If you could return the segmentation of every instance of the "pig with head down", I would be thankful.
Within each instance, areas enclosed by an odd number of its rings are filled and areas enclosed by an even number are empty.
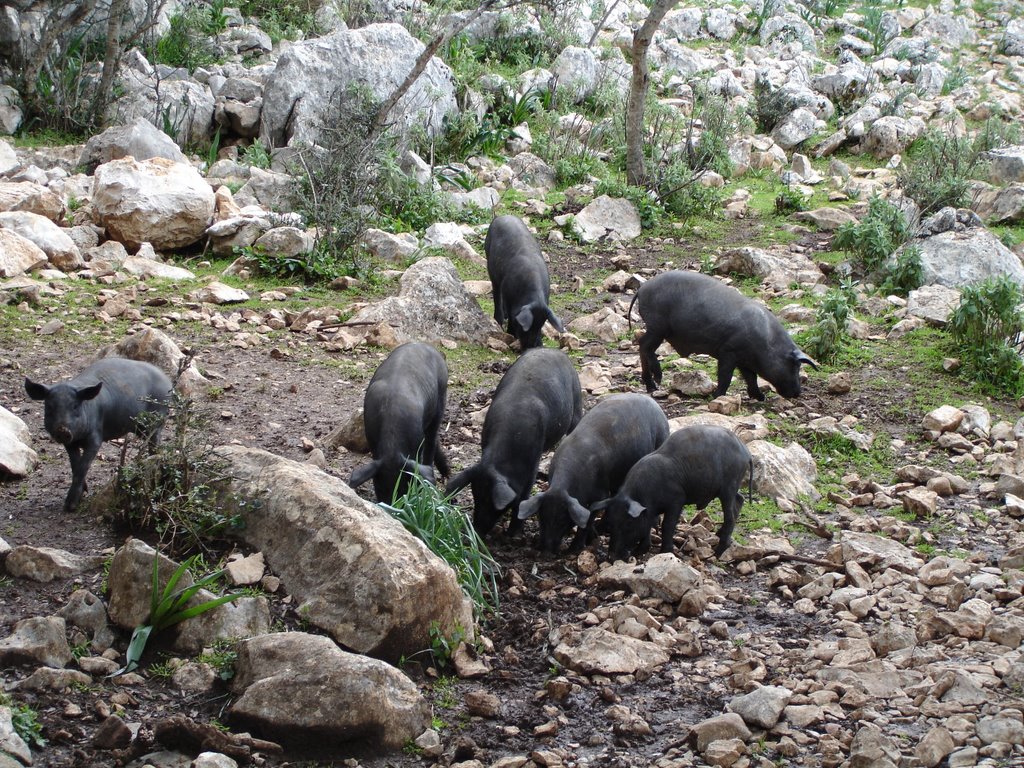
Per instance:
[[[591,509],[594,504],[615,494],[631,467],[644,456],[657,448],[669,436],[669,424],[659,405],[649,396],[637,394],[622,394],[605,398],[584,415],[577,427],[559,445],[551,462],[549,489],[520,503],[518,517],[523,520],[539,513],[541,550],[557,553],[565,536],[576,526],[577,532],[570,547],[571,551],[580,550],[592,536]]]
[[[398,347],[382,362],[373,375],[364,397],[364,427],[373,460],[354,470],[348,484],[355,489],[372,478],[377,501],[389,503],[407,492],[411,475],[417,474],[432,484],[435,479],[433,469],[435,465],[444,477],[449,475],[448,463],[439,441],[439,431],[445,408],[448,371],[446,361],[439,351],[426,343],[410,342]]]
[[[543,326],[548,321],[560,333],[565,331],[561,322],[548,305],[550,289],[548,269],[537,241],[524,222],[515,216],[506,215],[495,218],[489,226],[484,245],[488,273],[492,286],[494,305],[494,319],[501,326],[507,325],[508,332],[518,340],[522,350],[540,346]]]
[[[474,526],[480,535],[486,535],[506,511],[512,511],[509,534],[519,531],[522,524],[517,515],[520,503],[529,495],[536,478],[541,455],[554,447],[562,437],[574,429],[582,417],[582,392],[578,376],[570,359],[560,350],[537,348],[525,352],[509,369],[501,379],[485,418],[482,435],[482,455],[479,461],[453,477],[447,486],[447,494],[454,496],[468,485],[472,486],[474,505]]]
[[[656,450],[634,464],[615,496],[591,506],[593,511],[605,510],[600,528],[609,534],[609,556],[612,561],[646,553],[651,546],[651,530],[661,516],[661,553],[673,552],[673,539],[683,507],[690,504],[702,510],[715,498],[719,498],[723,512],[723,523],[719,530],[715,554],[720,557],[731,544],[731,537],[743,503],[740,489],[745,478],[753,484],[753,463],[749,450],[733,432],[718,426],[696,425],[677,430]]]
[[[801,394],[801,364],[818,367],[793,341],[780,322],[768,309],[715,278],[695,272],[672,270],[658,275],[640,286],[630,305],[630,316],[635,302],[647,328],[639,341],[642,382],[650,393],[662,382],[662,372],[657,356],[657,348],[666,340],[681,355],[708,354],[718,361],[716,397],[726,394],[736,368],[746,381],[748,394],[752,399],[765,400],[757,384],[758,375],[770,382],[782,397],[795,398]]]

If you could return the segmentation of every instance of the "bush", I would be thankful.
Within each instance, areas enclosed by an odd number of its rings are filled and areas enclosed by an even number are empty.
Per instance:
[[[139,441],[135,451],[129,455],[126,443],[117,472],[112,508],[117,522],[126,526],[130,531],[155,533],[159,538],[160,546],[173,555],[209,551],[211,543],[224,537],[229,530],[240,525],[237,517],[225,515],[214,485],[223,474],[223,464],[214,456],[204,433],[209,418],[197,411],[194,402],[174,390],[172,397],[169,425],[174,427],[169,438],[165,426],[164,440],[151,455],[146,441]]]
[[[766,75],[759,74],[755,77],[753,109],[751,116],[759,132],[764,133],[769,133],[793,110],[793,106],[782,89],[774,87]]]
[[[981,153],[968,137],[957,137],[947,132],[932,130],[913,144],[908,154],[910,159],[899,174],[898,178],[905,194],[913,199],[924,213],[933,212],[945,206],[963,207],[967,201],[968,182],[982,170],[983,163]]]
[[[1010,277],[1000,276],[962,289],[960,305],[950,318],[949,329],[968,376],[991,387],[995,391],[1015,396],[1024,395],[1024,361],[1020,358],[1024,347],[1024,312],[1021,307],[1024,302],[1024,291]]]
[[[806,210],[806,204],[804,195],[798,190],[786,184],[776,197],[774,205],[776,214],[784,216],[792,213]]]
[[[851,285],[830,289],[826,294],[817,310],[815,324],[810,330],[808,338],[804,345],[805,351],[820,363],[832,364],[848,337],[846,329],[851,307],[855,300]]]
[[[915,245],[906,245],[896,256],[891,264],[887,263],[884,269],[885,275],[881,288],[881,292],[905,295],[921,286],[924,280],[920,248]]]
[[[171,16],[167,33],[158,40],[151,54],[155,63],[184,68],[191,72],[198,68],[218,63],[224,57],[216,41],[216,36],[226,29],[227,19],[223,12],[225,4],[224,0],[216,0],[207,8],[189,7]]]
[[[694,105],[689,128],[691,137],[695,123],[700,122],[701,128],[699,137],[695,144],[688,136],[687,147],[687,162],[691,170],[699,172],[706,171],[713,171],[727,178],[732,174],[734,164],[729,156],[728,145],[739,130],[739,119],[736,112],[732,110],[721,96],[709,95],[698,89],[695,95]]]
[[[393,505],[379,504],[403,524],[409,532],[424,542],[427,547],[452,567],[462,588],[471,599],[480,615],[497,610],[499,598],[497,579],[500,569],[469,519],[460,509],[449,502],[438,489],[418,475],[413,475],[407,494],[394,501]]]
[[[911,236],[911,228],[903,211],[876,195],[870,199],[868,213],[861,222],[845,224],[838,229],[833,240],[833,246],[850,254],[856,266],[865,274],[878,270],[889,256]]]

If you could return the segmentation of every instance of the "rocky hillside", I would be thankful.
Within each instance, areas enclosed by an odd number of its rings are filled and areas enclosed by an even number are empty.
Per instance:
[[[793,2],[680,4],[668,12],[650,45],[643,187],[626,185],[625,128],[634,34],[649,12],[640,1],[426,9],[412,3],[154,4],[89,4],[57,35],[54,14],[6,8],[0,34],[0,360],[0,766],[438,765],[443,766],[998,766],[1024,763],[1024,364],[1021,360],[1024,269],[1023,9],[1019,2]],[[685,510],[670,553],[610,564],[606,538],[555,557],[539,553],[532,519],[521,537],[494,530],[485,553],[461,539],[456,570],[424,546],[363,488],[357,494],[344,482],[368,457],[360,409],[370,376],[403,341],[427,341],[444,351],[450,376],[441,443],[455,472],[477,462],[486,407],[519,350],[497,322],[482,246],[489,220],[505,212],[525,219],[543,247],[562,333],[546,326],[545,346],[563,348],[578,370],[587,411],[608,393],[643,392],[633,297],[640,285],[670,268],[710,273],[767,306],[811,357],[799,398],[751,397],[740,377],[717,398],[714,359],[659,349],[666,376],[653,396],[675,430],[694,424],[722,425],[742,439],[754,460],[753,485],[730,549],[714,557],[720,507]],[[109,355],[153,362],[174,379],[179,394],[154,461],[134,437],[103,444],[81,507],[62,509],[71,475],[65,450],[45,434],[42,403],[27,399],[24,377],[50,385]],[[175,577],[183,588],[222,568],[190,605],[234,589],[237,600],[164,627],[153,601]],[[31,87],[23,79],[40,39],[53,43]],[[481,564],[481,591],[467,593],[464,564]],[[102,96],[103,58],[118,63],[108,99]],[[138,667],[132,632],[154,626]],[[427,496],[429,521],[447,507]],[[82,137],[59,131],[103,124]]]

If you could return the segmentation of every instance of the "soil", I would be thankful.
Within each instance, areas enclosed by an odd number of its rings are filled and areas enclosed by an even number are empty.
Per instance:
[[[486,656],[493,670],[485,678],[438,685],[436,676],[453,674],[427,658],[411,661],[405,668],[435,706],[445,752],[440,761],[413,754],[376,755],[362,744],[343,745],[318,755],[260,756],[265,765],[330,765],[355,756],[368,768],[446,763],[475,758],[486,764],[506,755],[553,749],[577,765],[641,767],[678,751],[686,741],[687,725],[722,712],[724,702],[735,693],[723,681],[745,635],[775,639],[781,649],[805,647],[811,638],[823,639],[827,630],[797,612],[775,610],[764,567],[741,575],[733,564],[704,561],[698,565],[723,586],[727,607],[701,616],[701,623],[725,622],[729,637],[705,643],[705,653],[695,658],[676,658],[648,678],[596,683],[560,669],[550,654],[548,635],[553,628],[574,622],[607,599],[580,570],[576,556],[543,557],[531,546],[532,520],[524,542],[496,533],[489,542],[502,571],[501,609],[481,627],[495,649]],[[179,344],[196,350],[198,363],[221,391],[209,404],[209,443],[238,442],[301,461],[360,405],[366,379],[386,352],[362,347],[345,355],[349,363],[364,363],[365,378],[358,380],[317,342],[283,332],[266,345],[245,349],[231,345],[231,335],[204,325],[182,323],[169,330]],[[8,543],[53,547],[81,554],[110,553],[127,535],[106,517],[86,509],[64,514],[61,507],[70,476],[65,450],[44,435],[41,404],[26,400],[21,382],[26,375],[49,383],[70,375],[85,365],[96,350],[68,335],[26,337],[0,353],[0,402],[28,422],[41,460],[40,468],[24,481],[0,484],[1,535]],[[203,722],[227,720],[228,695],[184,696],[161,677],[149,676],[140,685],[124,689],[100,677],[85,688],[43,693],[15,692],[16,700],[35,709],[48,746],[34,750],[38,766],[116,766],[121,756],[96,749],[91,743],[104,714],[112,709],[147,731],[160,718],[179,713]],[[743,400],[746,412],[857,415],[867,429],[900,438],[921,422],[910,406],[905,418],[894,422],[890,415],[913,386],[907,377],[886,398],[873,394],[828,395],[823,376],[813,375],[800,402],[793,405],[771,395],[763,404]],[[696,266],[701,247],[651,242],[639,247],[586,249],[570,244],[545,244],[552,264],[552,282],[567,287],[580,275],[588,285],[612,269],[611,256],[630,255],[632,271]],[[453,370],[443,443],[456,471],[478,455],[479,430],[470,433],[469,412],[483,406],[513,354],[494,355],[506,365],[482,364],[472,377]],[[98,569],[73,582],[0,581],[0,638],[21,619],[55,613],[79,586],[101,594],[104,575]],[[588,345],[584,361],[598,355],[612,361],[614,391],[640,391],[634,345]],[[481,687],[501,698],[503,714],[494,721],[468,715],[464,695]],[[120,452],[118,443],[106,444],[89,476],[92,493],[112,479]],[[561,315],[564,322],[595,310],[615,296],[581,293]],[[365,458],[342,450],[328,453],[328,472],[344,479]],[[580,685],[559,705],[539,695],[556,673]],[[605,713],[612,702],[622,704],[649,724],[649,730],[611,723]],[[706,404],[706,398],[662,398],[661,402],[670,418]],[[294,628],[298,620],[279,592],[271,596],[275,618]],[[745,244],[758,225],[751,222],[714,247]],[[0,682],[6,687],[28,674],[27,667],[0,670]],[[829,542],[807,536],[799,551],[814,556]],[[823,246],[820,237],[809,234],[800,246],[812,251]],[[533,730],[555,720],[556,734],[538,737]],[[158,317],[162,309],[145,307],[144,315]],[[161,658],[157,648],[146,655],[149,662]],[[116,646],[122,652],[129,638],[124,633]],[[372,499],[370,484],[361,493]],[[742,392],[738,378],[731,391]]]

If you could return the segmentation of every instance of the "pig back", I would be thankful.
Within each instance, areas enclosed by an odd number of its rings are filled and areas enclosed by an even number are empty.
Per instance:
[[[606,398],[585,414],[574,431],[563,440],[552,459],[551,472],[551,487],[564,488],[584,506],[614,493],[622,483],[629,471],[636,462],[659,447],[669,437],[669,426],[666,416],[655,401],[647,395],[623,394]]]
[[[148,412],[166,415],[174,384],[158,367],[146,362],[119,358],[105,358],[89,366],[68,383],[76,389],[92,385],[99,381],[103,384],[98,395],[90,401],[83,402],[83,407],[91,407],[98,428],[104,441],[118,438],[134,431],[140,414]]]

